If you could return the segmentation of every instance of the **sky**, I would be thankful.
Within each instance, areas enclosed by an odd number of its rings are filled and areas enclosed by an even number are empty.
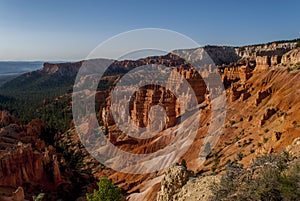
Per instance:
[[[53,0],[49,1],[31,0],[0,0],[0,61],[19,60],[55,61],[76,60],[84,59],[95,48],[102,42],[118,34],[135,29],[148,28],[156,28],[169,29],[186,35],[201,45],[227,45],[238,46],[268,42],[276,40],[300,38],[300,0],[264,0],[256,0],[246,1],[242,0],[198,1],[171,1],[153,0],[149,1],[135,0],[120,1],[66,0]]]

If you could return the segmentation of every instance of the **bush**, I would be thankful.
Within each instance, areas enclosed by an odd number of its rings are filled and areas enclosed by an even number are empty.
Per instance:
[[[245,140],[243,141],[243,145],[241,146],[245,147],[249,145],[250,143],[251,145],[251,141],[247,142],[249,141]]]
[[[219,184],[215,184],[210,187],[214,195],[210,198],[213,200],[227,200],[225,201],[234,200],[243,200],[248,201],[252,200],[269,201],[295,201],[300,199],[300,188],[299,184],[300,180],[300,159],[295,159],[298,161],[290,161],[289,156],[279,156],[270,155],[256,158],[249,168],[244,168],[241,164],[228,162],[225,175],[223,175]]]
[[[183,160],[182,158],[181,162],[181,166],[185,167],[187,170],[187,164],[184,158]]]
[[[294,127],[297,127],[297,121],[293,121],[292,123]]]
[[[86,197],[88,201],[120,201],[124,200],[124,198],[122,194],[120,189],[114,186],[113,182],[105,176],[101,177],[99,182],[98,183],[98,187],[97,191],[96,188],[92,194],[87,194]]]
[[[33,201],[42,201],[44,199],[45,195],[44,193],[40,193],[40,194],[37,195],[39,196],[33,196]]]
[[[211,169],[212,172],[215,172],[217,168],[217,165],[213,165]]]
[[[237,155],[237,159],[240,161],[243,159],[244,155],[243,153],[238,153]]]
[[[230,122],[229,122],[231,126],[235,124],[236,123],[235,120],[230,120]]]
[[[300,70],[300,62],[297,63],[293,65],[288,67],[287,70],[289,72],[296,70]]]
[[[300,45],[300,38],[297,42],[297,46],[299,49]]]

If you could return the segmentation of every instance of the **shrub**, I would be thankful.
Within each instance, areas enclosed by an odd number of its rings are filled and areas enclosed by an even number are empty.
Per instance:
[[[252,142],[249,138],[249,141],[245,140],[243,142],[243,147],[245,147],[252,143]]]
[[[212,185],[211,188],[213,195],[210,200],[217,200],[215,201],[226,200],[226,201],[233,200],[242,200],[249,201],[253,200],[268,201],[295,201],[300,199],[300,188],[299,184],[300,180],[300,169],[299,160],[291,163],[287,156],[282,156],[266,155],[268,156],[257,157],[254,161],[248,168],[243,168],[242,164],[234,163],[227,163],[226,173],[222,177],[220,183]]]
[[[86,197],[88,201],[120,201],[124,200],[124,198],[122,194],[120,189],[114,186],[113,182],[105,176],[101,177],[99,182],[98,183],[98,187],[97,191],[96,188],[92,194],[87,194]]]
[[[213,160],[215,164],[219,164],[220,160],[219,158],[216,158]]]
[[[294,127],[297,127],[297,121],[293,121],[292,123]]]
[[[42,201],[44,199],[45,195],[44,193],[41,193],[36,196],[33,196],[33,201]]]
[[[300,48],[300,38],[297,42],[297,47]]]
[[[243,159],[244,156],[243,153],[238,153],[237,156],[237,158],[239,161]]]
[[[299,70],[300,68],[300,62],[297,63],[293,65],[288,67],[287,70],[289,72],[296,70]]]
[[[187,170],[187,164],[184,158],[183,160],[182,158],[181,162],[181,166],[185,167]]]

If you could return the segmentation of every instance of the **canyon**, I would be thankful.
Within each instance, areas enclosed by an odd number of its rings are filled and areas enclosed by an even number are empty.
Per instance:
[[[151,116],[151,107],[158,105],[165,109],[167,119],[160,119],[160,130],[159,134],[149,139],[136,139],[119,130],[111,113],[111,109],[121,114],[125,109],[111,102],[111,91],[122,75],[139,66],[152,64],[163,65],[171,69],[171,75],[167,81],[168,86],[172,84],[178,75],[189,83],[196,96],[197,103],[201,109],[197,114],[201,114],[195,140],[178,162],[184,159],[188,170],[180,166],[176,165],[165,171],[160,171],[143,175],[123,173],[107,168],[98,162],[89,154],[81,143],[73,122],[70,122],[70,128],[64,132],[56,132],[52,146],[44,140],[43,136],[48,135],[47,128],[44,121],[35,119],[25,124],[20,123],[20,120],[6,111],[1,111],[0,150],[0,197],[9,197],[20,186],[24,191],[24,197],[29,200],[32,195],[37,195],[41,190],[47,194],[49,200],[61,197],[64,192],[68,196],[75,190],[74,181],[82,185],[76,198],[83,199],[86,192],[91,192],[95,187],[95,181],[103,175],[107,175],[122,190],[129,200],[188,200],[188,196],[193,197],[189,200],[209,200],[209,196],[204,196],[203,192],[207,192],[209,183],[220,180],[217,175],[224,173],[228,161],[237,161],[246,166],[257,156],[267,154],[275,154],[285,150],[296,153],[300,150],[295,141],[299,136],[300,115],[296,112],[300,109],[299,90],[299,74],[300,51],[295,42],[275,43],[241,47],[227,47],[207,46],[203,48],[216,64],[216,68],[224,85],[226,96],[226,116],[220,137],[212,151],[206,155],[203,163],[199,163],[199,155],[211,123],[213,97],[210,97],[209,92],[218,89],[214,86],[207,86],[205,81],[210,75],[209,70],[200,75],[191,64],[173,54],[130,61],[114,61],[104,77],[108,86],[98,91],[95,100],[98,105],[96,109],[98,119],[110,142],[122,150],[137,154],[153,153],[168,145],[173,140],[173,131],[180,128],[180,123],[191,124],[194,119],[190,118],[183,120],[186,122],[178,122],[179,117],[188,112],[184,103],[189,103],[190,97],[186,95],[182,97],[182,102],[169,90],[164,87],[153,85],[145,86],[134,92],[129,104],[130,119],[120,118],[125,122],[132,121],[134,125],[141,127],[147,127],[156,116]],[[24,75],[22,82],[26,84],[26,77],[30,78],[37,73],[41,75],[68,77],[73,80],[83,62],[56,64],[45,63],[43,69]],[[70,154],[76,155],[71,167],[67,168]],[[117,99],[124,102],[128,100],[121,94]],[[76,180],[71,180],[79,171],[81,176]],[[196,189],[200,186],[205,186],[195,195]],[[182,50],[182,55],[188,54],[190,50]],[[51,104],[50,99],[46,104]]]

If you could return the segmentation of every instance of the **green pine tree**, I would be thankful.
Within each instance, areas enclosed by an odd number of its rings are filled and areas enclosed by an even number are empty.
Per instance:
[[[124,200],[124,198],[122,194],[120,189],[114,186],[113,182],[105,176],[101,177],[99,182],[98,183],[98,187],[97,191],[96,188],[92,194],[87,194],[86,197],[88,201],[120,201]]]

